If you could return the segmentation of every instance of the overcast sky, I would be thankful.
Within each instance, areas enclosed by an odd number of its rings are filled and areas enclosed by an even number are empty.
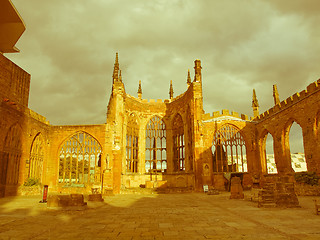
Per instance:
[[[5,55],[32,75],[31,83],[29,107],[45,117],[54,125],[87,124],[100,124],[106,121],[106,109],[111,90],[113,65],[116,52],[119,52],[120,66],[127,93],[137,97],[138,81],[142,82],[143,98],[168,99],[169,81],[173,80],[175,97],[187,89],[186,79],[189,67],[193,79],[194,72],[193,68],[195,59],[200,59],[202,63],[204,105],[205,111],[210,113],[227,109],[252,116],[252,89],[255,87],[261,113],[273,106],[272,85],[277,84],[281,100],[285,99],[296,92],[303,90],[308,84],[318,79],[320,75],[320,44],[320,1],[316,0],[218,0],[92,0],[57,0],[53,1],[33,0],[12,0],[25,22],[27,29],[16,45],[22,52]]]

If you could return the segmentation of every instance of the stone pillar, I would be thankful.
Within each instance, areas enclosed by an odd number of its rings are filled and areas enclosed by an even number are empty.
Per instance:
[[[118,194],[120,193],[121,183],[121,176],[122,164],[121,151],[117,150],[113,150],[113,192],[114,194]]]
[[[289,173],[293,172],[293,170],[291,166],[291,160],[289,143],[288,139],[285,139],[285,138],[281,132],[274,137],[274,153],[275,161],[277,168],[278,173],[281,174],[285,173]]]

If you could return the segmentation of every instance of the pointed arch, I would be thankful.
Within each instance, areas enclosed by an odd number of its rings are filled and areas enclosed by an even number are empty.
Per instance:
[[[174,116],[172,124],[173,140],[173,161],[174,171],[185,171],[185,143],[184,130],[184,126],[182,118],[180,114],[179,113]]]
[[[225,124],[217,130],[214,135],[212,148],[213,158],[213,172],[247,172],[247,168],[246,151],[245,141],[238,128],[233,125],[229,124]]]
[[[139,159],[138,159],[139,139],[139,127],[138,120],[134,113],[132,113],[128,115],[127,125],[126,140],[126,168],[127,172],[138,172],[138,165]]]
[[[262,173],[266,173],[270,174],[273,173],[277,173],[277,169],[274,156],[274,143],[272,134],[267,130],[265,129],[261,135],[260,140],[259,138],[260,153],[261,167]]]
[[[11,126],[8,131],[5,138],[3,151],[2,155],[4,155],[0,161],[0,183],[4,185],[9,184],[13,185],[18,184],[20,168],[19,169],[21,159],[22,151],[22,131],[20,125],[17,123]]]
[[[285,126],[284,134],[285,140],[285,146],[287,153],[289,153],[290,160],[292,169],[296,172],[307,171],[307,167],[304,152],[303,130],[299,122],[294,119],[289,119],[289,120]]]
[[[72,184],[72,183],[89,184],[101,181],[100,176],[100,165],[99,161],[101,161],[102,148],[100,144],[94,137],[87,133],[82,131],[76,133],[65,140],[60,147],[59,152],[59,183]]]
[[[29,162],[28,160],[26,166],[27,170],[29,179],[30,178],[39,179],[41,183],[42,180],[43,164],[44,151],[44,147],[43,138],[41,133],[38,133],[33,140],[30,151]]]
[[[146,145],[145,160],[145,164],[146,172],[158,171],[162,172],[166,172],[167,170],[166,144],[166,126],[163,120],[158,116],[153,116],[147,124],[146,129]]]

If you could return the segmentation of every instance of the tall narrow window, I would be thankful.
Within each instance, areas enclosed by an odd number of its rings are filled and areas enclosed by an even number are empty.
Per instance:
[[[246,172],[247,168],[246,153],[245,142],[243,138],[238,129],[233,126],[229,124],[226,124],[217,131],[214,136],[212,149],[213,155],[213,172]]]
[[[29,178],[33,178],[38,179],[41,181],[42,176],[43,164],[43,154],[44,156],[43,149],[43,142],[41,134],[38,134],[34,139],[32,144],[30,154],[29,163],[27,163],[27,168],[29,168],[28,175]]]
[[[185,169],[185,149],[184,132],[184,128],[183,121],[181,115],[177,114],[174,119],[173,122],[173,159],[174,171],[184,171]]]
[[[146,130],[146,141],[145,164],[146,172],[150,172],[154,171],[161,172],[166,172],[167,168],[166,147],[166,128],[164,123],[158,116],[154,116],[147,125]]]
[[[101,146],[92,136],[88,134],[83,132],[79,132],[74,135],[65,141],[62,146],[60,150],[59,171],[59,182],[69,184],[75,183],[82,184],[89,183],[100,182],[100,167],[98,167],[99,162],[101,155]]]
[[[130,114],[128,117],[127,129],[126,140],[126,166],[127,172],[138,172],[138,148],[139,132],[139,128],[136,117],[135,118],[134,114]]]

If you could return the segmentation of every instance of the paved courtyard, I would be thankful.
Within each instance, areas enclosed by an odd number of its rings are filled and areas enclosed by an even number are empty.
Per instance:
[[[104,196],[105,202],[101,203],[88,202],[88,207],[72,209],[47,209],[46,204],[39,203],[40,196],[13,197],[0,199],[0,239],[110,239],[269,239],[320,239],[320,215],[315,215],[313,197],[299,197],[301,208],[291,209],[266,209],[257,208],[257,204],[248,200],[249,191],[245,200],[229,200],[229,193],[223,193],[219,195],[207,195],[203,193],[173,194],[152,194]]]

